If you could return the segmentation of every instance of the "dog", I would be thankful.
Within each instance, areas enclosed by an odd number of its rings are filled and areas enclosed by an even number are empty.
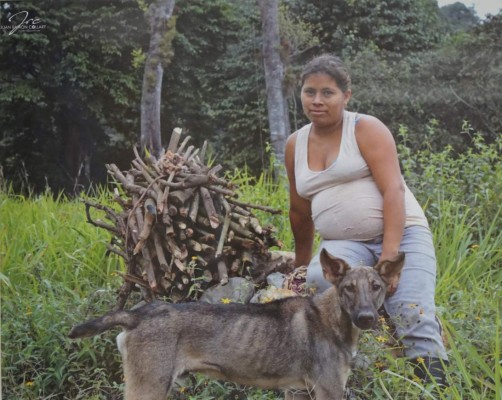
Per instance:
[[[195,303],[170,304],[163,302],[154,302],[129,311],[117,311],[73,327],[68,335],[71,339],[94,336],[117,326],[123,327],[124,331],[118,335],[117,342],[123,361],[125,380],[125,400],[163,400],[167,398],[177,378],[188,372],[199,372],[211,378],[269,389],[286,389],[286,399],[293,399],[295,390],[308,390],[318,400],[342,400],[352,359],[355,354],[360,330],[372,329],[378,318],[377,310],[383,305],[389,283],[399,276],[404,262],[404,254],[400,253],[395,260],[381,261],[376,266],[351,268],[346,262],[322,250],[320,258],[324,276],[334,286],[321,294],[311,297],[294,297],[278,300],[265,304],[215,304]]]

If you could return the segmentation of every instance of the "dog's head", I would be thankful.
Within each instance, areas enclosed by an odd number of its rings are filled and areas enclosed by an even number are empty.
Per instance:
[[[332,255],[323,248],[320,255],[320,259],[325,279],[337,287],[342,307],[350,316],[353,323],[360,329],[369,329],[374,326],[378,318],[378,310],[384,302],[388,287],[393,282],[399,277],[404,264],[404,253],[399,253],[395,260],[388,260],[382,261],[373,267],[360,267],[352,268],[343,260]]]

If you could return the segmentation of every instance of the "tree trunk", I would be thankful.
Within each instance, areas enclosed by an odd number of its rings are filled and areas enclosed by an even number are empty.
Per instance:
[[[278,163],[284,164],[284,152],[286,140],[289,133],[289,120],[287,110],[287,102],[285,98],[283,90],[284,68],[280,53],[279,19],[278,0],[258,0],[261,13],[263,41],[263,53],[266,84],[268,116],[271,142],[276,159]]]
[[[144,70],[141,105],[141,135],[140,142],[142,151],[147,150],[158,157],[162,152],[160,119],[161,97],[161,93],[163,74],[163,65],[167,57],[166,43],[168,30],[168,21],[172,16],[175,0],[157,0],[149,6],[147,13],[147,17],[150,27],[151,34],[148,54]]]

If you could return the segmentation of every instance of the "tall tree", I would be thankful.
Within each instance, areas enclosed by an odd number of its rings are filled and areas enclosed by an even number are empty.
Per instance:
[[[148,7],[147,16],[150,27],[150,42],[149,49],[144,71],[141,106],[141,133],[140,142],[142,150],[148,150],[156,156],[160,155],[162,150],[161,135],[161,126],[160,122],[161,114],[161,94],[164,66],[168,61],[172,55],[171,48],[171,43],[174,36],[174,23],[169,24],[172,16],[175,0],[157,0]]]
[[[144,14],[139,8],[136,0],[78,2],[66,0],[9,1],[0,3],[0,26],[8,26],[10,18],[20,12],[27,13],[29,19],[38,21],[39,29],[18,30],[10,35],[8,30],[0,29],[0,136],[0,160],[6,177],[18,190],[22,187],[40,191],[49,186],[56,192],[62,190],[77,191],[88,185],[90,181],[103,181],[107,178],[104,163],[112,159],[121,166],[129,161],[129,150],[136,139],[139,128],[139,114],[141,74],[132,67],[131,52],[148,44],[148,34],[142,29]]]
[[[258,0],[261,14],[263,42],[263,55],[266,87],[268,116],[271,142],[276,159],[278,163],[284,164],[284,151],[286,140],[290,130],[287,108],[287,101],[284,95],[283,88],[284,74],[284,67],[281,57],[280,48],[281,48],[279,28],[279,17],[278,0]]]

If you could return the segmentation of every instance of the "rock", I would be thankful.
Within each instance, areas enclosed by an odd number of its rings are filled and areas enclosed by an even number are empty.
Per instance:
[[[283,285],[286,278],[286,275],[283,274],[278,272],[275,272],[267,276],[267,284],[276,288],[283,288]]]
[[[248,303],[253,296],[255,291],[253,282],[241,277],[234,277],[229,279],[228,283],[224,285],[218,284],[206,290],[201,297],[199,301],[214,304],[218,304],[230,302],[235,303]]]
[[[276,300],[284,298],[298,296],[298,294],[292,291],[287,289],[277,288],[273,286],[258,291],[255,296],[251,299],[250,303],[267,303]]]

